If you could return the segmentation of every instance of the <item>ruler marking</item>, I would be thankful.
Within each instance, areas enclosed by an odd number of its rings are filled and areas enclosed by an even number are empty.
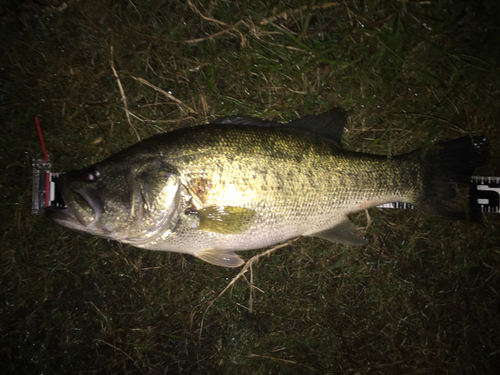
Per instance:
[[[59,193],[56,194],[57,189],[54,180],[61,174],[48,171],[51,165],[40,160],[34,160],[33,169],[33,188],[32,211],[35,214],[42,213],[44,206],[45,196],[48,190],[50,195],[50,206],[61,207],[65,206]],[[471,201],[470,206],[471,211],[478,212],[478,207],[480,212],[495,213],[500,213],[500,177],[488,176],[472,176],[470,188]],[[416,209],[413,205],[401,202],[393,202],[377,206],[378,208],[401,209]],[[50,178],[50,185],[47,190],[46,181],[44,178],[48,174]]]

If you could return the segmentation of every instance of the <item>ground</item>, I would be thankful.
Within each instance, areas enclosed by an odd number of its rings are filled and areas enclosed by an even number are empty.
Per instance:
[[[64,229],[42,217],[31,215],[31,160],[43,156],[33,117],[39,117],[54,172],[90,165],[146,137],[180,127],[206,123],[217,116],[239,114],[283,121],[341,106],[350,116],[343,140],[345,149],[388,155],[408,152],[429,142],[485,133],[491,141],[491,159],[475,175],[500,176],[500,37],[498,1],[437,0],[433,1],[362,0],[333,2],[307,1],[18,0],[4,2],[0,9],[0,112],[2,145],[0,219],[2,243],[0,258],[0,359],[5,374],[500,374],[500,214],[484,214],[481,222],[447,220],[416,211],[371,209],[351,217],[370,243],[366,246],[350,247],[310,238],[300,239],[261,258],[221,296],[215,300],[241,270],[220,268],[185,255],[144,250]],[[264,250],[241,253],[247,260]]]

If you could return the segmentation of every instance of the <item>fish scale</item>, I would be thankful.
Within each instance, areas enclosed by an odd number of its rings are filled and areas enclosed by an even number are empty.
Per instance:
[[[333,109],[325,114],[305,117],[286,124],[273,123],[252,118],[238,117],[223,118],[210,124],[178,130],[153,137],[128,148],[93,166],[62,175],[58,183],[67,208],[48,211],[56,221],[65,226],[147,249],[171,251],[190,254],[214,264],[231,267],[239,266],[244,262],[234,251],[257,249],[273,245],[298,236],[312,236],[350,245],[363,245],[366,241],[346,216],[352,213],[389,202],[404,202],[441,216],[459,218],[464,216],[462,190],[468,191],[466,182],[476,166],[483,163],[488,153],[488,143],[484,137],[465,137],[445,143],[434,148],[391,157],[358,153],[343,150],[340,138],[345,121],[339,109]]]

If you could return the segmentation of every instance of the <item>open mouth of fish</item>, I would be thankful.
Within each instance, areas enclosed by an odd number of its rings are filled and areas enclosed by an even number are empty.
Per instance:
[[[64,204],[67,206],[63,208],[53,207],[46,207],[46,214],[54,220],[62,225],[75,229],[87,231],[97,224],[103,212],[103,206],[100,200],[96,197],[81,190],[73,189],[68,189],[65,183],[65,175],[61,175],[56,181],[56,184],[61,193]]]

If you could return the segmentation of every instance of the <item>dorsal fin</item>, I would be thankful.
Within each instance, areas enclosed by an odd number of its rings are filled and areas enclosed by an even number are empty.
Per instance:
[[[343,112],[338,108],[333,108],[328,111],[319,115],[311,115],[286,123],[281,123],[263,120],[256,118],[244,116],[234,116],[219,118],[213,121],[212,124],[226,124],[245,125],[267,127],[276,127],[293,129],[301,131],[305,131],[329,139],[338,148],[342,148],[341,139],[342,132],[346,122],[346,118]]]
[[[346,122],[346,118],[343,112],[338,108],[333,108],[328,111],[319,115],[309,115],[293,121],[284,125],[287,127],[310,132],[314,134],[320,135],[331,140],[338,148],[342,148],[341,137]]]
[[[250,126],[271,127],[276,127],[284,125],[277,122],[264,120],[256,118],[249,116],[230,116],[228,117],[224,117],[218,118],[211,122],[211,124],[228,124],[243,125]]]

